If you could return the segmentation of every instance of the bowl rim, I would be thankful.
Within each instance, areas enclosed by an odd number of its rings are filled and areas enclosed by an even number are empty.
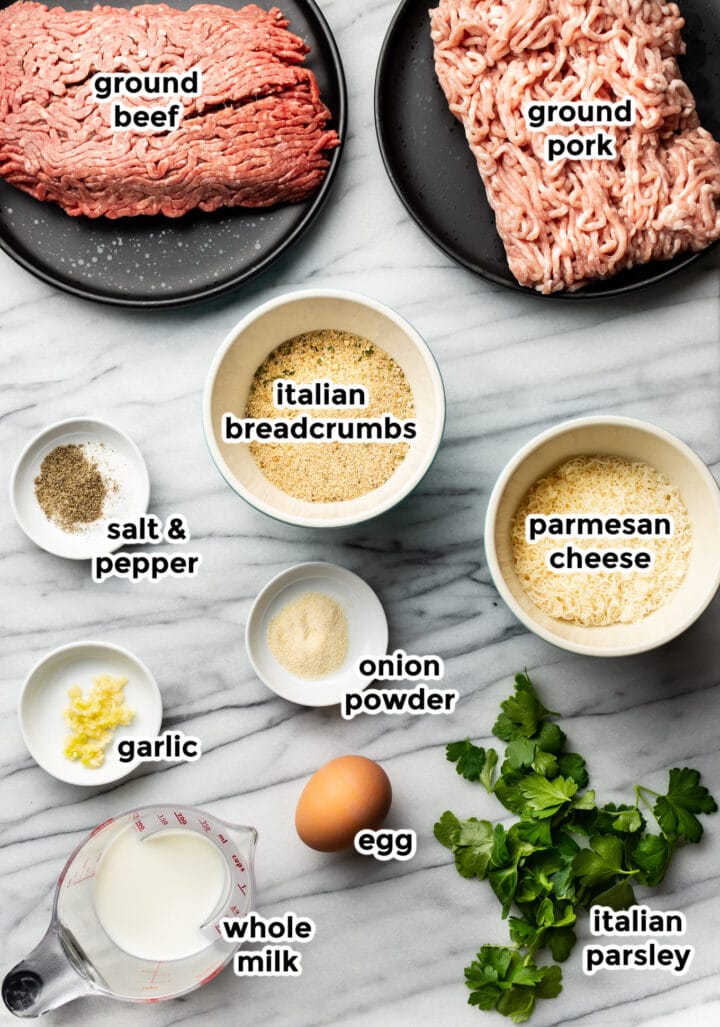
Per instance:
[[[156,734],[160,732],[162,726],[163,710],[162,694],[155,678],[145,662],[125,647],[98,639],[85,639],[58,646],[47,652],[35,662],[26,675],[20,690],[17,705],[18,722],[23,742],[30,756],[39,767],[54,779],[73,786],[83,788],[96,788],[115,783],[125,778],[145,761],[137,756],[130,762],[121,766],[115,776],[102,780],[77,781],[58,773],[46,765],[45,761],[38,756],[29,742],[26,731],[26,718],[23,711],[27,691],[32,680],[45,664],[64,653],[89,647],[96,647],[118,653],[140,669],[145,674],[153,697],[157,704],[159,716]]]
[[[570,431],[595,426],[615,426],[652,435],[674,448],[693,466],[706,486],[720,522],[720,487],[705,463],[692,448],[676,436],[655,424],[641,419],[616,415],[595,415],[565,420],[533,437],[519,449],[504,467],[491,490],[484,522],[484,550],[491,576],[498,593],[514,615],[528,630],[556,647],[581,655],[612,658],[635,655],[661,647],[686,631],[706,610],[720,587],[720,561],[710,587],[684,618],[653,641],[615,646],[599,646],[563,639],[533,619],[517,601],[506,583],[499,563],[495,541],[496,522],[499,505],[508,483],[517,469],[529,455],[538,450],[547,442]]]
[[[387,652],[389,640],[389,627],[386,613],[381,600],[373,588],[357,573],[341,565],[325,561],[304,561],[290,566],[276,573],[262,588],[253,602],[245,624],[245,647],[247,656],[253,671],[260,682],[278,697],[286,701],[305,708],[328,709],[338,706],[349,690],[364,691],[371,683],[370,678],[363,684],[358,682],[355,688],[345,688],[334,698],[328,701],[309,703],[290,693],[292,689],[280,689],[262,673],[255,659],[254,653],[256,646],[253,640],[260,606],[265,597],[287,578],[302,571],[308,577],[315,571],[319,577],[324,569],[331,568],[333,573],[340,572],[341,576],[348,577],[359,583],[364,591],[372,594],[383,619],[383,638],[379,648],[384,656]],[[312,689],[312,681],[307,683]]]
[[[324,529],[345,527],[365,523],[391,510],[406,498],[422,481],[435,459],[443,438],[447,413],[444,383],[436,359],[426,342],[413,326],[392,308],[373,298],[353,291],[329,289],[301,289],[283,293],[255,307],[228,332],[213,356],[205,381],[202,400],[202,421],[205,440],[216,468],[230,489],[254,509],[282,523],[303,527]],[[233,476],[228,469],[215,436],[212,421],[212,397],[219,369],[229,349],[253,323],[270,311],[292,303],[311,299],[330,299],[343,300],[369,308],[391,320],[411,341],[421,356],[430,376],[435,396],[436,410],[432,439],[426,449],[425,457],[415,474],[401,490],[369,513],[326,516],[283,515],[272,505],[260,499]]]
[[[126,432],[107,420],[89,415],[82,415],[63,419],[51,423],[32,436],[15,459],[9,479],[9,502],[16,523],[30,541],[42,550],[60,558],[78,561],[92,560],[95,556],[108,554],[116,551],[126,543],[121,539],[95,553],[68,553],[60,546],[49,544],[32,530],[20,513],[16,500],[20,468],[31,449],[42,441],[43,437],[73,425],[98,425],[122,438],[134,457],[139,473],[137,483],[141,498],[142,512],[138,516],[146,515],[149,505],[151,490],[148,468],[142,453],[136,443]]]

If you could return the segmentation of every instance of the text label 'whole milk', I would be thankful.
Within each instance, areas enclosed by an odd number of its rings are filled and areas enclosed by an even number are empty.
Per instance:
[[[261,951],[240,951],[234,955],[233,968],[236,975],[253,977],[280,976],[296,977],[302,974],[302,956],[287,943],[307,943],[315,937],[316,928],[312,918],[298,915],[290,911],[279,917],[267,918],[253,911],[242,918],[223,918],[220,922],[221,936],[230,943],[249,943],[268,942]]]

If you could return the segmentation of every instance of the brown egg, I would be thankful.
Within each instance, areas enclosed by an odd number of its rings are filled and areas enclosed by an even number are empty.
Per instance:
[[[318,851],[333,852],[351,848],[357,831],[366,828],[377,829],[388,815],[392,799],[392,790],[388,776],[378,764],[364,757],[351,755],[337,758],[322,766],[308,781],[297,804],[295,822],[298,834],[305,844]]]

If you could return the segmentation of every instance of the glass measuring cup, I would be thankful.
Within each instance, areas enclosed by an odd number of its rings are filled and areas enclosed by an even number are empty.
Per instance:
[[[151,1002],[177,997],[203,985],[217,975],[229,961],[239,944],[226,942],[220,932],[220,918],[243,916],[253,908],[254,892],[253,864],[257,832],[251,827],[236,826],[191,806],[154,805],[126,812],[97,826],[71,855],[58,878],[50,927],[39,945],[7,974],[2,984],[2,997],[8,1009],[18,1017],[37,1017],[82,995],[99,994],[130,1001]],[[122,831],[132,828],[140,834],[141,842],[161,832],[194,831],[213,843],[222,855],[228,869],[226,892],[201,931],[208,938],[208,946],[185,958],[167,961],[154,961],[137,958],[117,946],[103,929],[96,913],[94,897],[95,877],[101,858]]]

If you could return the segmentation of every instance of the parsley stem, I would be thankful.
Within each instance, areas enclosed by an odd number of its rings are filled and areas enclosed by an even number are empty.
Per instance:
[[[654,808],[650,805],[642,793],[646,792],[660,798],[660,793],[654,791],[641,785],[635,785],[636,805],[636,809],[640,801],[641,802],[659,825],[659,822],[654,812]]]
[[[661,797],[662,793],[656,791],[645,786],[640,785],[636,785],[636,793],[639,791],[646,792],[653,795],[657,797]]]

